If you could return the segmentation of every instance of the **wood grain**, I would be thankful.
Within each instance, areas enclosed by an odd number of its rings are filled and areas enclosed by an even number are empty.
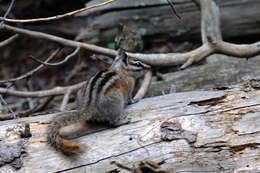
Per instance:
[[[107,128],[101,127],[95,132],[75,139],[86,147],[85,151],[80,155],[73,157],[67,157],[57,152],[46,144],[46,128],[54,114],[40,116],[0,122],[0,138],[6,142],[14,142],[20,139],[13,131],[7,132],[8,129],[24,124],[25,122],[30,123],[32,136],[28,141],[26,149],[28,156],[23,158],[23,167],[18,170],[12,169],[10,165],[5,165],[0,168],[0,172],[34,172],[41,173],[62,171],[63,172],[84,172],[99,173],[120,170],[120,172],[128,172],[111,163],[112,160],[130,167],[140,161],[147,160],[156,162],[165,161],[159,168],[171,172],[191,171],[204,172],[229,172],[253,169],[260,171],[260,164],[259,160],[260,150],[260,130],[259,126],[260,120],[260,90],[252,90],[246,91],[242,88],[238,87],[230,90],[222,91],[199,91],[179,93],[144,99],[135,104],[128,106],[125,112],[128,116],[132,117],[131,123],[115,128]],[[169,141],[163,141],[161,138],[160,125],[164,122],[171,122],[180,123],[182,128],[198,135],[195,143],[189,143],[184,139]]]

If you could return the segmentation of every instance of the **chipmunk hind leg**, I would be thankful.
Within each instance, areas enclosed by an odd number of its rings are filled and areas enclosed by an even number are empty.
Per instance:
[[[128,117],[124,115],[124,103],[121,101],[116,102],[116,99],[113,99],[113,104],[108,98],[107,100],[103,102],[98,105],[99,110],[99,114],[97,120],[97,121],[101,121],[108,122],[110,126],[114,127],[129,123],[131,119]]]

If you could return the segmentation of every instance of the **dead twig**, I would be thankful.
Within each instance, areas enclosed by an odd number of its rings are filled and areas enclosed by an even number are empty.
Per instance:
[[[57,63],[53,63],[43,62],[43,61],[36,59],[38,58],[30,57],[30,58],[35,61],[46,66],[57,66],[61,65],[65,63],[72,57],[73,57],[79,52],[80,48],[81,47],[77,47],[72,53],[65,57],[65,59]]]
[[[26,78],[27,78],[31,76],[36,72],[40,70],[44,65],[41,65],[36,68],[30,71],[25,74],[15,78],[5,80],[1,80],[0,83],[0,84],[3,83],[12,82]],[[60,50],[61,49],[58,49],[50,55],[45,62],[46,63],[48,62],[55,57]]]
[[[16,40],[19,36],[19,34],[16,34],[7,39],[1,42],[0,43],[0,47],[3,47],[12,42]]]
[[[68,89],[68,90],[65,94],[63,98],[62,103],[60,107],[60,111],[65,111],[66,106],[69,100],[69,97],[71,93],[71,89]]]
[[[1,23],[0,24],[0,28],[1,30],[2,26],[4,23],[6,19],[6,18],[10,12],[13,7],[13,6],[15,2],[15,0],[12,0],[6,12],[2,18],[3,19]]]
[[[40,32],[23,29],[15,27],[9,25],[3,24],[3,29],[17,33],[19,33],[31,37],[35,38],[48,40],[59,43],[62,45],[75,48],[79,47],[83,49],[88,50],[94,53],[103,54],[108,56],[112,56],[112,57],[116,56],[116,52],[117,51],[105,48],[104,48],[90,44],[74,41],[66,39],[56,36]]]
[[[7,103],[4,99],[0,93],[0,106],[2,107],[1,101],[3,104],[3,105],[7,105]],[[9,112],[11,112],[11,116],[10,114],[11,117],[16,118],[16,116],[13,110],[11,109],[13,108],[8,107]]]
[[[38,98],[51,96],[58,95],[63,95],[69,91],[67,90],[71,90],[71,92],[74,92],[81,88],[85,82],[84,80],[84,82],[80,82],[80,83],[69,86],[63,87],[56,87],[52,89],[47,90],[35,91],[30,92],[22,91],[12,90],[4,88],[0,88],[0,94],[6,94],[12,96],[20,97],[25,98],[31,97],[32,98]]]
[[[62,18],[71,16],[84,11],[88,11],[87,10],[99,7],[112,3],[117,0],[109,0],[107,1],[106,1],[102,3],[95,5],[94,5],[80,9],[67,13],[60,15],[44,18],[30,19],[26,19],[22,20],[18,19],[9,19],[4,17],[0,17],[0,19],[2,22],[6,21],[4,22],[17,23],[27,23],[40,22],[49,21],[58,20]]]
[[[174,15],[177,16],[178,19],[181,19],[181,17],[180,17],[175,9],[174,4],[171,0],[167,0],[169,5],[170,5],[171,8]]]
[[[54,96],[49,96],[51,97],[46,98],[44,101],[39,104],[38,104],[32,108],[31,109],[19,112],[15,112],[11,114],[2,114],[0,117],[0,121],[4,120],[8,120],[13,119],[17,117],[18,118],[27,117],[36,112],[38,112],[42,110],[53,100]]]

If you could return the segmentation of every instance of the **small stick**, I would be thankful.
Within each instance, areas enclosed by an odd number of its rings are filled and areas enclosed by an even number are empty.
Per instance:
[[[65,94],[63,99],[62,102],[60,109],[60,111],[65,111],[66,106],[69,100],[69,97],[71,93],[71,89],[68,89],[68,90]]]
[[[46,66],[51,66],[49,67],[53,66],[57,66],[61,65],[65,63],[72,57],[73,57],[79,52],[80,48],[81,47],[77,47],[72,53],[65,57],[65,59],[57,63],[52,63],[44,62],[33,57],[28,57],[35,61]]]
[[[149,71],[145,74],[143,82],[136,95],[135,94],[134,100],[138,100],[143,98],[145,95],[148,89],[151,82],[152,76],[152,71]]]
[[[50,96],[63,95],[69,90],[71,90],[71,92],[74,92],[80,89],[85,83],[85,80],[84,82],[80,82],[80,83],[69,86],[63,87],[56,87],[52,89],[47,90],[35,91],[28,92],[24,91],[10,90],[11,89],[1,88],[0,86],[0,94],[6,94],[12,96],[20,97],[25,98],[31,97],[34,98],[39,98],[46,97]]]
[[[0,17],[0,21],[1,19],[3,23],[5,20],[6,22],[17,23],[27,23],[40,22],[49,21],[58,20],[62,18],[71,16],[78,13],[89,10],[90,9],[91,9],[103,6],[111,3],[117,0],[109,0],[107,1],[106,1],[102,3],[83,8],[67,13],[60,15],[58,15],[50,17],[44,18],[28,19],[21,20],[17,19],[9,19],[4,17]]]
[[[169,5],[170,5],[171,8],[174,15],[177,16],[178,19],[181,19],[181,17],[180,17],[175,9],[173,2],[170,1],[172,0],[167,0]]]
[[[16,34],[7,39],[1,42],[0,43],[0,47],[3,47],[12,42],[16,40],[19,36],[19,34]]]
[[[41,69],[44,65],[41,65],[36,68],[30,71],[25,74],[15,78],[4,80],[0,80],[0,84],[10,82],[12,82],[26,78],[33,75],[33,74]],[[57,49],[56,51],[49,56],[45,62],[47,62],[54,58],[60,50],[61,49]]]
[[[4,15],[3,19],[2,17],[3,20],[0,24],[0,29],[1,29],[6,19],[6,18],[10,12],[13,7],[13,6],[15,2],[15,0],[12,0],[5,14]]]

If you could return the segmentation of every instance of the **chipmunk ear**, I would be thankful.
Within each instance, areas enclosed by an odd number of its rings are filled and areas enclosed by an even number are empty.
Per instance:
[[[123,63],[126,65],[128,65],[128,56],[127,55],[123,49],[119,48],[117,52],[117,58],[118,56],[121,60],[122,58]]]

